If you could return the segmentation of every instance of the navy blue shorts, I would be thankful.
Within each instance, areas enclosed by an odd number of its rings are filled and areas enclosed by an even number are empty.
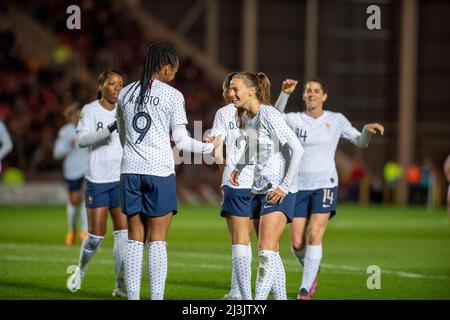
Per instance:
[[[223,189],[224,197],[222,206],[221,211],[221,216],[224,217],[226,213],[236,216],[249,218],[251,213],[251,200],[252,196],[251,189],[242,189],[232,188],[226,185],[221,189]]]
[[[337,199],[337,187],[332,188],[328,188],[312,190],[303,191],[299,191],[294,195],[296,195],[295,204],[294,217],[298,217],[309,218],[311,214],[316,213],[331,213],[330,218],[334,217],[336,213]]]
[[[139,213],[143,213],[152,217],[159,217],[164,216],[171,212],[177,214],[176,183],[175,174],[166,177],[162,177],[149,175],[131,174],[122,174],[120,180],[121,208],[124,213],[131,216]]]
[[[87,185],[85,195],[85,199],[86,207],[91,208],[116,208],[120,207],[119,194],[119,182],[103,183],[93,183],[86,179]]]
[[[84,180],[84,176],[78,179],[68,180],[70,179],[65,179],[66,182],[68,186],[68,191],[71,192],[75,191],[79,191],[82,189],[82,185]]]
[[[295,202],[295,198],[296,198],[294,193],[288,193],[281,204],[271,204],[267,202],[267,194],[253,194],[251,201],[252,211],[251,215],[251,219],[259,219],[263,215],[271,213],[277,211],[281,211],[286,215],[287,219],[287,223],[291,223],[293,219]]]

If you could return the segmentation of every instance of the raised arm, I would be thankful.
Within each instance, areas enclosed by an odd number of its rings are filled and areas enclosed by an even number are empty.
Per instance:
[[[287,104],[290,94],[293,93],[299,81],[291,79],[287,79],[283,81],[282,85],[282,89],[278,98],[274,106],[276,109],[283,113]]]

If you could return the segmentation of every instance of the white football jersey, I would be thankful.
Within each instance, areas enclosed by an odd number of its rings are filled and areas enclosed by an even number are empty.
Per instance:
[[[229,104],[217,110],[215,117],[211,134],[213,136],[221,136],[224,140],[226,148],[226,162],[223,174],[221,187],[222,186],[226,185],[233,188],[252,189],[254,174],[254,161],[250,159],[247,166],[241,171],[239,178],[239,186],[232,185],[230,181],[230,176],[235,167],[235,165],[241,157],[243,152],[245,152],[249,139],[244,130],[238,128],[237,117],[236,119],[237,110],[234,104]]]
[[[78,179],[85,176],[89,157],[89,152],[88,148],[79,148],[77,141],[76,126],[72,123],[66,123],[59,131],[54,147],[54,157],[58,159],[64,158],[63,165],[63,175],[65,179],[72,180]]]
[[[12,141],[10,136],[6,127],[2,121],[0,121],[0,173],[1,171],[1,160],[11,151],[12,147]]]
[[[88,166],[85,178],[94,183],[105,183],[116,182],[120,180],[120,163],[123,151],[117,130],[116,130],[105,139],[88,147],[89,151],[89,157]],[[100,105],[99,100],[96,100],[83,107],[77,129],[77,134],[80,135],[86,133],[94,133],[99,130],[105,128],[115,121],[115,115],[117,107],[110,111]]]
[[[291,157],[289,145],[287,143],[290,138],[295,138],[295,134],[287,124],[282,115],[278,110],[271,106],[261,105],[259,112],[253,119],[245,118],[245,127],[249,136],[250,156],[255,161],[254,180],[252,188],[252,192],[258,194],[263,194],[273,190],[279,186],[283,181],[288,170]],[[294,180],[288,192],[297,192],[296,182]],[[257,143],[252,142],[257,140]]]
[[[319,118],[315,119],[309,116],[304,112],[296,112],[284,114],[286,121],[297,136],[305,151],[300,166],[297,184],[299,190],[312,190],[324,188],[331,188],[338,185],[338,177],[335,162],[335,152],[339,141],[341,137],[350,141],[356,144],[356,139],[362,134],[358,130],[354,128],[346,117],[340,113],[325,111]]]
[[[181,92],[167,84],[157,80],[153,80],[151,87],[151,91],[145,95],[144,102],[142,110],[137,110],[137,100],[140,88],[137,82],[132,83],[124,88],[119,95],[117,115],[116,116],[119,122],[123,121],[125,128],[119,128],[125,131],[125,138],[124,151],[121,166],[121,173],[142,174],[165,177],[175,173],[174,166],[174,159],[170,139],[171,127],[175,125],[187,125],[187,120],[184,105],[184,98]]]

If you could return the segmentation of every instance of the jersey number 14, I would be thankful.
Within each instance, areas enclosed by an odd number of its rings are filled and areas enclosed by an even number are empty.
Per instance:
[[[302,129],[296,128],[296,134],[298,137],[300,141],[302,137],[303,138],[303,142],[305,142],[307,137],[306,132],[307,131]]]

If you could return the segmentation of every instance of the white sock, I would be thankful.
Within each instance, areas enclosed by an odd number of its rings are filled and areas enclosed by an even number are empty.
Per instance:
[[[79,266],[82,272],[86,272],[88,267],[88,264],[91,260],[100,246],[101,243],[104,238],[103,236],[99,236],[88,233],[88,235],[83,241],[81,245],[80,255],[79,262]]]
[[[128,240],[126,247],[125,270],[125,284],[126,282],[128,300],[139,300],[140,298],[141,281],[142,273],[143,256],[144,250],[144,243],[138,241],[132,240]]]
[[[78,209],[69,202],[71,201],[68,201],[66,205],[66,209],[68,228],[69,232],[72,232],[76,230],[76,220],[77,214],[76,216],[77,210],[75,209]]]
[[[319,269],[322,256],[322,244],[318,245],[307,245],[306,250],[303,274],[301,288],[306,288],[309,292],[317,275]]]
[[[272,289],[274,300],[287,300],[286,285],[286,278],[284,266],[281,258],[279,252],[276,255],[275,263],[275,267],[274,272],[275,270],[273,285],[272,284]]]
[[[83,199],[79,207],[79,213],[81,217],[81,231],[86,231],[87,233],[88,229],[87,212],[84,199]]]
[[[241,298],[245,300],[252,300],[251,283],[251,259],[248,254],[249,252],[247,245],[232,245],[232,254],[233,268],[235,272],[236,280],[239,290]]]
[[[293,253],[297,260],[299,264],[303,267],[304,265],[305,254],[306,250],[306,245],[302,250],[296,251],[291,245],[291,252]]]
[[[126,252],[128,237],[128,232],[127,228],[122,230],[117,230],[113,232],[114,238],[114,246],[113,251],[114,253],[115,265],[116,282],[115,287],[125,291],[125,287],[124,272],[125,266]]]
[[[150,284],[151,300],[163,300],[167,275],[167,267],[168,263],[167,258],[167,243],[164,241],[154,241],[148,243],[149,247],[148,262],[148,277]]]
[[[239,299],[239,300],[242,299],[237,281],[236,276],[236,274],[234,266],[233,259],[232,260],[232,267],[231,284],[231,288],[229,294],[230,295]]]
[[[266,300],[272,287],[274,278],[275,268],[276,252],[269,250],[260,250],[258,254],[259,258],[259,263],[256,282],[255,295],[255,300]]]

